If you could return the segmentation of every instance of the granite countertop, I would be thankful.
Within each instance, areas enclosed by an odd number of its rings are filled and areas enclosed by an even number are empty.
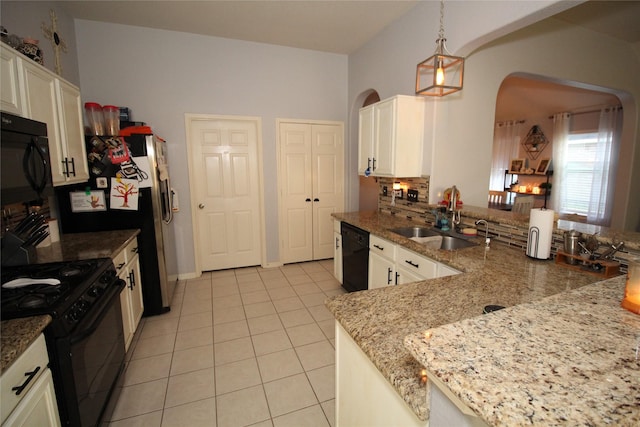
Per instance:
[[[448,388],[465,405],[491,425],[497,426],[530,425],[640,425],[640,316],[619,307],[624,293],[625,277],[621,276],[529,303],[432,329],[427,328],[406,337],[405,342],[411,352],[427,369],[427,376]]]
[[[39,336],[46,327],[52,320],[49,315],[41,315],[32,317],[2,321],[0,324],[0,372],[4,372]]]
[[[539,300],[545,297],[593,283],[601,279],[593,275],[560,267],[552,262],[527,258],[523,251],[495,243],[487,250],[481,245],[456,251],[432,249],[388,231],[389,228],[417,224],[391,215],[365,212],[357,213],[333,214],[336,219],[347,222],[457,269],[463,274],[408,284],[346,294],[328,299],[326,305],[338,321],[421,420],[428,421],[427,388],[420,380],[421,365],[403,344],[407,335],[481,315],[484,306],[494,304],[508,307]]]
[[[37,248],[37,263],[42,263],[99,258],[112,258],[125,248],[128,243],[141,232],[137,228],[128,230],[120,230],[84,233],[62,234],[59,242],[54,242],[50,246]],[[7,320],[0,323],[1,343],[0,354],[2,371],[17,359],[39,335],[51,321],[51,317],[47,315],[19,319]]]

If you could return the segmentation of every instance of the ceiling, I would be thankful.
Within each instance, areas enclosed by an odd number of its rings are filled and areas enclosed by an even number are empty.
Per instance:
[[[382,30],[414,7],[420,0],[286,0],[210,0],[206,1],[178,0],[146,1],[84,0],[59,2],[61,6],[74,18],[185,32],[343,54],[348,54],[358,49]],[[589,1],[554,16],[559,19],[633,43],[640,41],[640,1]]]

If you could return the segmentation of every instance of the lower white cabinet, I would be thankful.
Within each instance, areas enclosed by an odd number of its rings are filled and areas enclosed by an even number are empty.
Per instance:
[[[49,362],[44,335],[41,334],[27,349],[0,377],[0,395],[2,403],[0,407],[2,426],[61,426],[58,411],[51,373],[48,367]]]
[[[341,285],[343,281],[342,251],[341,222],[336,220],[334,223],[334,276]]]
[[[396,263],[396,245],[375,235],[370,235],[369,254],[368,281],[368,288],[373,289],[397,284]]]
[[[437,276],[437,263],[429,259],[414,252],[408,250],[403,247],[399,247],[397,251],[397,257],[396,261],[398,277],[398,284],[410,283],[416,281],[434,278]]]
[[[125,341],[125,350],[128,350],[134,335],[140,322],[144,309],[142,290],[142,280],[139,260],[137,239],[133,239],[114,259],[114,262],[119,278],[125,281],[126,285],[122,291],[120,297],[122,309],[123,324]]]

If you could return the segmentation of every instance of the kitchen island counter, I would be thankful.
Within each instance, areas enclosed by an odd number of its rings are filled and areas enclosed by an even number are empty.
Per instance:
[[[352,224],[459,270],[464,274],[413,283],[341,295],[330,299],[325,303],[339,323],[422,422],[429,419],[427,387],[421,380],[420,374],[423,367],[410,353],[404,344],[405,337],[418,332],[482,315],[485,305],[499,305],[510,307],[530,302],[599,281],[597,276],[560,267],[549,261],[530,259],[521,250],[494,243],[488,251],[482,245],[455,251],[434,250],[388,231],[390,228],[415,224],[390,215],[369,212],[365,213],[334,214],[335,218]]]

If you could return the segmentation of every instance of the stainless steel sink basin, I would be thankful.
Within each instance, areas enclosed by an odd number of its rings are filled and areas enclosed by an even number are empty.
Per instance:
[[[417,237],[424,237],[437,236],[441,235],[441,234],[428,227],[402,227],[400,228],[392,229],[388,231],[390,231],[408,238]]]
[[[476,243],[463,239],[450,236],[443,236],[442,242],[440,248],[440,249],[449,250],[461,249],[473,246],[476,246]]]

